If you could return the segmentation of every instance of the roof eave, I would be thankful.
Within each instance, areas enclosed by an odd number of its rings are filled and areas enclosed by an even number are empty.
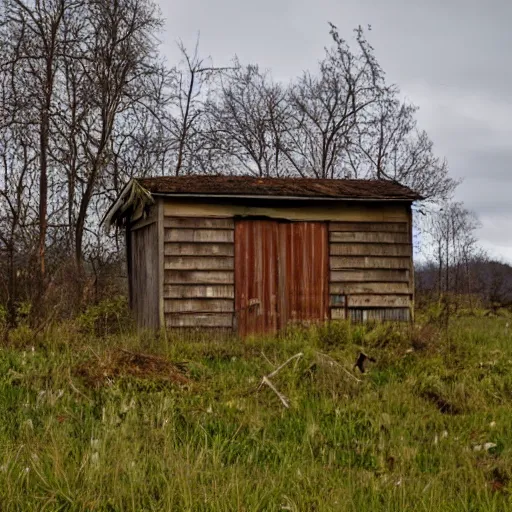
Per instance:
[[[411,202],[424,199],[420,196],[413,198],[395,198],[391,197],[385,198],[363,198],[345,197],[341,196],[337,197],[323,196],[290,196],[268,195],[247,195],[225,194],[205,194],[175,193],[152,192],[150,193],[154,196],[164,197],[203,198],[234,199],[261,199],[265,200],[274,199],[294,201],[304,200],[309,201],[343,201],[366,202],[382,202],[386,201],[393,202]]]

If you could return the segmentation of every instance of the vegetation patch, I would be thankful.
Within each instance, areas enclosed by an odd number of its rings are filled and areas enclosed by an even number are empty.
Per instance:
[[[187,374],[187,362],[174,363],[163,357],[131,351],[120,348],[105,353],[102,357],[97,356],[81,363],[74,369],[74,374],[80,377],[86,386],[96,388],[107,385],[111,385],[117,380],[126,376],[143,379],[182,385],[190,384],[190,380]]]

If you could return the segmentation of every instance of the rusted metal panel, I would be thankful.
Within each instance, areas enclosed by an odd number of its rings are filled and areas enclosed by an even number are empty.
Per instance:
[[[290,323],[301,323],[326,320],[328,316],[328,232],[326,223],[312,222],[298,222],[294,223],[279,223],[279,274],[280,278],[279,301],[279,327],[283,328]]]
[[[164,285],[164,298],[205,298],[234,299],[234,285],[181,285],[177,286],[173,285]]]
[[[164,219],[164,225],[166,228],[205,229],[234,229],[234,218],[216,218],[194,217],[170,217],[166,216]]]
[[[275,221],[259,220],[241,220],[235,224],[235,308],[237,319],[239,336],[245,336],[249,334],[268,333],[276,332],[278,325],[277,307],[278,291],[277,247],[278,239],[278,226]]]
[[[400,244],[402,245],[389,244],[353,243],[330,243],[330,254],[334,256],[389,256],[410,257],[412,253],[412,246],[409,244]]]
[[[234,247],[233,243],[222,243],[218,244],[214,243],[165,243],[164,251],[166,256],[234,256]]]
[[[330,236],[330,241],[335,242],[362,243],[402,244],[406,244],[409,243],[409,237],[408,233],[380,232],[337,232],[331,231]]]
[[[320,321],[328,318],[328,233],[326,224],[318,222],[301,222],[291,223],[272,220],[241,220],[236,223],[235,234],[235,283],[236,299],[235,308],[237,313],[239,334],[243,336],[249,334],[274,332],[285,327],[291,322],[303,322]]]
[[[330,256],[330,266],[331,270],[354,269],[402,269],[409,270],[411,267],[411,259],[408,257],[382,257],[360,256]]]
[[[216,256],[210,255],[211,256],[194,257],[166,256],[164,264],[166,270],[232,270],[234,265],[233,257]]]

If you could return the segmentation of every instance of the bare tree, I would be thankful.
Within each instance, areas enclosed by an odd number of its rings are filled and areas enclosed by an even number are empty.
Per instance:
[[[295,171],[302,176],[311,176],[319,178],[337,178],[346,176],[345,163],[347,150],[359,117],[378,99],[385,87],[383,73],[373,54],[373,50],[366,39],[364,31],[360,28],[355,31],[356,51],[353,51],[345,40],[341,38],[336,27],[332,24],[330,33],[333,40],[333,46],[326,50],[326,55],[321,63],[318,76],[307,72],[291,86],[289,97],[291,116],[289,128],[280,143],[280,148]]]
[[[262,71],[255,65],[242,66],[236,59],[234,70],[222,77],[218,94],[213,97],[208,105],[208,116],[210,123],[207,134],[210,138],[213,146],[217,147],[226,159],[228,168],[235,173],[244,172],[258,176],[279,176],[287,173],[280,149],[280,141],[285,129],[288,108],[285,88],[271,81],[268,73]]]
[[[474,213],[464,208],[462,203],[452,202],[454,203],[446,203],[428,216],[423,234],[424,238],[424,252],[428,259],[436,263],[437,271],[437,287],[439,296],[445,293],[463,293],[468,291],[469,270],[471,263],[481,254],[475,233],[480,226],[478,219]],[[463,284],[463,278],[466,278],[466,285]]]

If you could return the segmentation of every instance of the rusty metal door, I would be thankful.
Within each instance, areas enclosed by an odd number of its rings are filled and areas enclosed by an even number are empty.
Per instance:
[[[235,302],[239,333],[242,337],[248,334],[271,333],[283,328],[290,323],[320,321],[328,318],[328,233],[326,224],[319,222],[289,222],[273,220],[254,220],[238,220],[235,229]]]
[[[279,293],[279,328],[283,328],[292,323],[306,323],[326,320],[328,316],[328,232],[326,223],[318,222],[289,222],[279,224],[279,276],[280,282]]]
[[[278,226],[276,222],[265,220],[240,220],[235,225],[235,307],[239,336],[277,331],[278,326],[277,307],[278,285],[277,262],[277,246]]]

